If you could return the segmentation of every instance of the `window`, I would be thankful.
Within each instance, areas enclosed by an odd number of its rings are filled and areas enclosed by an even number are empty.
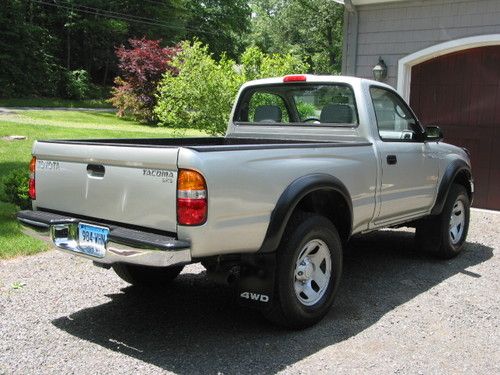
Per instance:
[[[415,141],[419,132],[420,134],[420,128],[416,120],[408,107],[400,97],[394,93],[386,89],[378,87],[371,87],[370,92],[376,117],[379,134],[382,140],[391,141]]]
[[[358,125],[358,120],[353,91],[349,86],[340,84],[305,84],[290,83],[270,86],[254,87],[247,89],[242,95],[236,111],[234,121],[241,124],[249,123],[253,125],[260,124],[270,125],[275,124],[284,125],[323,126],[321,125],[352,126]]]
[[[265,92],[255,92],[250,98],[248,114],[248,118],[249,122],[275,122],[280,123],[289,121],[288,111],[284,100],[279,95]]]

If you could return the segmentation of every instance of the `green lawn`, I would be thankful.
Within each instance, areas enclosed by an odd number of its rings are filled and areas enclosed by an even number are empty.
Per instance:
[[[54,107],[77,108],[112,108],[111,104],[106,101],[106,99],[77,100],[72,100],[53,98],[31,98],[27,99],[18,98],[14,99],[0,99],[0,107]]]
[[[197,131],[191,131],[179,132],[168,128],[150,127],[144,126],[130,120],[117,118],[114,114],[98,112],[58,111],[20,111],[14,114],[8,114],[0,115],[0,138],[10,135],[19,135],[26,136],[27,140],[13,141],[0,140],[0,177],[4,176],[11,170],[17,168],[28,168],[33,141],[39,139],[112,138],[168,137],[181,136],[203,136],[204,134]],[[27,255],[42,251],[49,247],[41,241],[33,239],[21,233],[20,227],[15,220],[16,207],[0,201],[0,259],[10,258],[19,255]],[[0,189],[4,188],[0,184]]]

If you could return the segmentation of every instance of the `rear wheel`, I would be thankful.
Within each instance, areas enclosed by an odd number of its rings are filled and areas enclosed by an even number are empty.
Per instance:
[[[465,188],[461,185],[453,184],[450,189],[442,214],[425,219],[421,224],[417,226],[416,235],[417,246],[421,249],[432,253],[442,258],[448,259],[456,256],[462,251],[468,232],[470,216],[470,201]]]
[[[342,245],[335,226],[327,219],[318,215],[301,213],[296,215],[291,219],[278,250],[274,304],[271,310],[266,313],[267,318],[277,324],[293,328],[302,328],[310,326],[321,320],[329,310],[333,302],[340,280],[342,269]]]
[[[119,263],[114,265],[113,264],[113,269],[118,276],[125,281],[133,285],[140,286],[156,287],[157,286],[165,286],[176,278],[182,270],[184,266],[158,267],[152,267]]]

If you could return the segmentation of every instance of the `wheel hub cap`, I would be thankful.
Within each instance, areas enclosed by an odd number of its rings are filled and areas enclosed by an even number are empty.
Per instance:
[[[296,279],[304,283],[311,279],[314,270],[314,266],[308,258],[305,258],[299,265],[297,268],[296,273]]]
[[[296,297],[303,305],[310,306],[318,302],[324,295],[329,285],[331,277],[331,257],[329,249],[325,242],[319,239],[315,239],[308,242],[302,249],[296,262],[294,273],[294,286]]]
[[[465,209],[464,205],[461,200],[457,200],[454,204],[451,215],[449,225],[449,233],[451,244],[456,245],[461,239],[464,231],[465,221]]]

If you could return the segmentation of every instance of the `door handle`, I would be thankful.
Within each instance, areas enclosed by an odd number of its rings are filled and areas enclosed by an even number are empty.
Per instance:
[[[93,177],[101,178],[104,177],[105,171],[105,167],[102,165],[93,164],[89,164],[88,166],[87,164],[87,172],[88,176]]]
[[[387,155],[386,161],[387,159],[387,164],[392,165],[397,164],[397,159],[396,155]]]

